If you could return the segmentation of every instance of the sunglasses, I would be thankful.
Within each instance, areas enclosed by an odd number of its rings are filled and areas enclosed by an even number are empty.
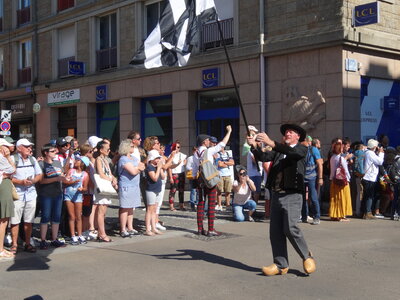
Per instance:
[[[57,151],[55,150],[50,150],[47,152],[54,153]]]
[[[32,145],[27,146],[25,145],[21,145],[25,148],[32,148]]]
[[[242,172],[238,174],[241,176],[246,176],[248,174],[246,172]]]
[[[176,148],[176,149],[180,149],[182,147],[179,146],[177,147]]]

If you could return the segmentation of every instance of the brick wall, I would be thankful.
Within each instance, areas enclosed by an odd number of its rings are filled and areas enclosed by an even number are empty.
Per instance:
[[[120,47],[119,51],[120,55],[120,66],[123,67],[128,65],[131,59],[134,52],[135,38],[135,27],[134,29],[135,21],[135,9],[134,5],[130,5],[119,10],[120,15],[119,22],[120,30],[118,34],[120,35]]]
[[[271,0],[266,2],[265,14],[266,16],[266,26],[267,52],[295,50],[299,47],[308,47],[320,43],[325,43],[331,41],[340,40],[342,35],[342,5],[343,1],[333,0]]]
[[[247,0],[245,1],[239,1],[239,10],[238,14],[239,18],[239,43],[245,43],[253,41],[259,41],[259,0]]]
[[[39,52],[38,59],[39,70],[38,75],[39,82],[44,82],[52,80],[52,36],[51,31],[47,31],[38,35],[38,43],[39,41],[38,48]],[[34,55],[34,49],[32,49],[32,55]]]
[[[77,22],[77,41],[78,41],[76,46],[77,48],[77,61],[80,61],[85,63],[87,72],[91,69],[90,62],[90,38],[89,21],[88,19],[84,19],[84,20]]]

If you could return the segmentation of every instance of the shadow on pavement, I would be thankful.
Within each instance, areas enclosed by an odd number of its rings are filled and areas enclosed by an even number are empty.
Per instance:
[[[171,259],[183,261],[184,260],[199,260],[205,261],[211,263],[218,264],[234,268],[251,272],[260,272],[260,268],[255,268],[234,260],[202,251],[198,250],[186,249],[181,250],[176,250],[182,253],[175,254],[153,255],[155,257],[162,259]]]

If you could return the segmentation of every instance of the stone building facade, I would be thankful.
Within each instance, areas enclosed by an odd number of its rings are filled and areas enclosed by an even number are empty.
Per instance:
[[[2,2],[2,30],[0,34],[0,46],[2,58],[1,108],[12,110],[11,131],[14,138],[26,137],[34,139],[39,146],[61,135],[75,135],[82,143],[90,135],[109,136],[117,144],[132,128],[146,135],[161,135],[164,143],[169,144],[179,138],[187,154],[194,143],[196,134],[205,132],[222,137],[225,124],[233,123],[236,141],[230,147],[238,153],[245,136],[244,123],[235,99],[232,80],[223,50],[217,39],[204,34],[186,67],[139,70],[129,65],[129,61],[148,33],[154,13],[159,13],[160,1],[128,0],[40,0],[12,0]],[[385,109],[385,103],[396,104],[400,96],[396,89],[400,76],[399,46],[400,4],[396,1],[379,1],[380,13],[379,23],[360,27],[352,27],[352,14],[354,7],[369,1],[309,0],[215,0],[226,23],[228,49],[248,123],[267,130],[274,138],[279,139],[279,127],[282,122],[296,122],[306,127],[311,135],[320,137],[326,149],[331,138],[339,136],[357,140],[384,133],[383,119],[390,118],[389,124],[398,117],[398,111]],[[68,76],[68,60],[83,63],[86,72],[80,76]],[[203,78],[213,73],[218,82],[211,88],[204,86]],[[32,111],[32,106],[36,101],[42,108],[35,115]],[[355,63],[357,67],[349,72],[348,62]],[[395,125],[390,134],[394,135],[397,129]]]

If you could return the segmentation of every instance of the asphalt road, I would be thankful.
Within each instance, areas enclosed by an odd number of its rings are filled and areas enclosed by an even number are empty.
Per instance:
[[[367,220],[353,219],[346,224],[324,220],[317,226],[300,224],[317,262],[317,271],[309,276],[304,275],[300,258],[290,246],[290,269],[288,274],[283,276],[264,277],[259,268],[272,262],[272,256],[268,238],[269,222],[235,223],[230,220],[230,213],[219,213],[216,228],[224,233],[220,238],[199,238],[193,234],[196,228],[195,212],[172,212],[165,209],[160,213],[168,228],[164,235],[154,237],[140,236],[124,239],[116,236],[113,243],[108,244],[93,242],[83,245],[43,251],[38,250],[38,254],[19,253],[15,260],[0,261],[0,294],[2,299],[22,299],[37,295],[37,299],[226,299],[400,299],[399,285],[400,281],[400,222],[388,220]],[[112,217],[108,220],[112,234],[117,219]],[[141,224],[142,213],[139,209],[136,214]],[[115,214],[116,208],[111,208],[109,214]]]

